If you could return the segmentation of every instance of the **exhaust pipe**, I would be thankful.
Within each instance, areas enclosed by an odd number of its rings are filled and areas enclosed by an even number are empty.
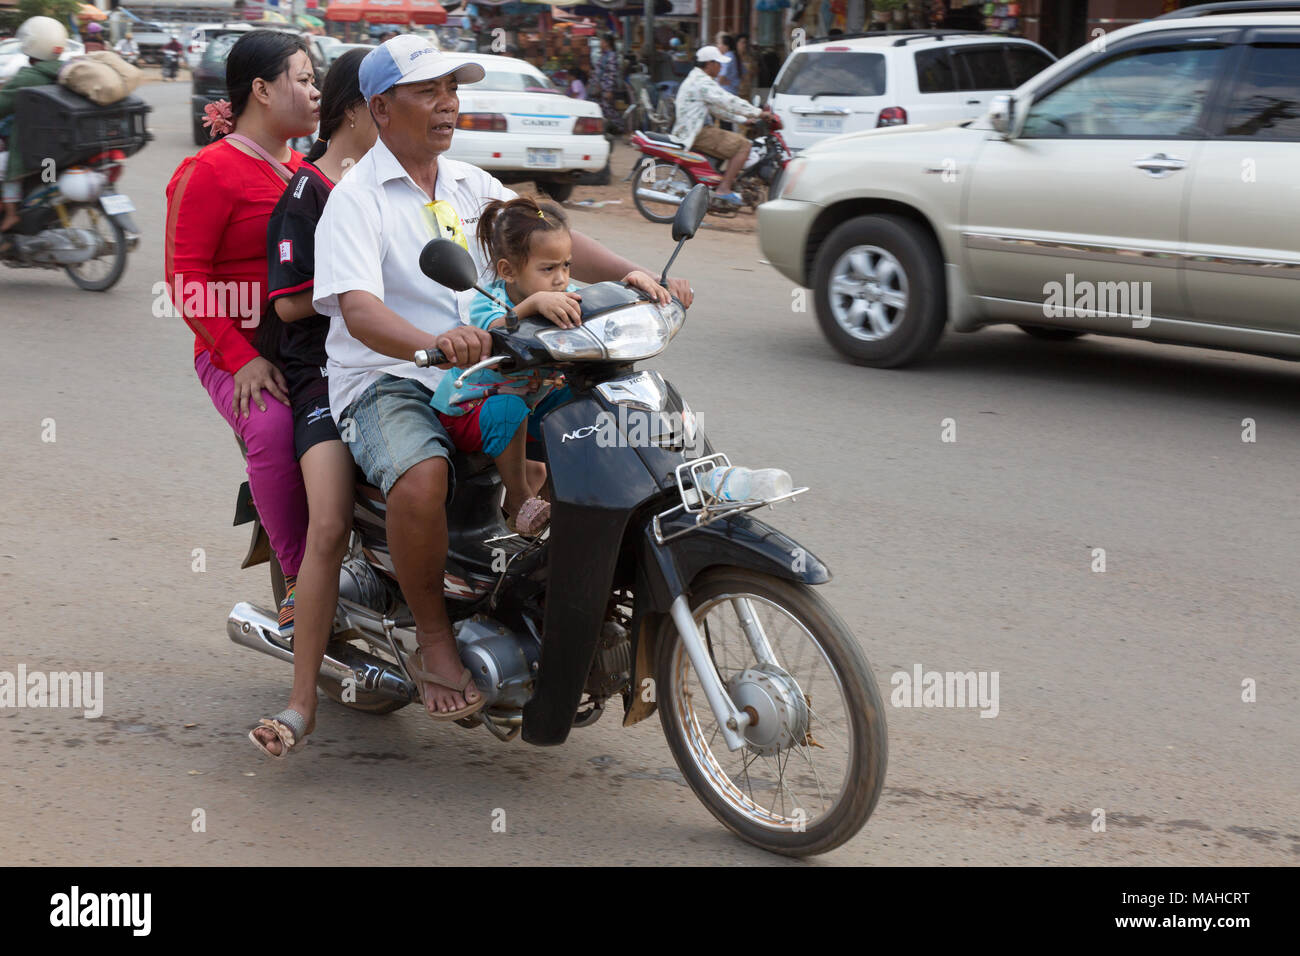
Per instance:
[[[419,701],[417,689],[397,666],[345,643],[333,641],[327,648],[321,667],[321,674],[338,681],[353,680],[358,689],[375,693],[387,698],[408,702]],[[227,634],[234,643],[261,652],[281,661],[293,663],[293,654],[279,636],[278,619],[251,604],[241,602],[232,609],[227,622]]]
[[[680,206],[684,197],[649,189],[638,189],[637,194],[640,198],[655,201],[664,202],[676,206]]]

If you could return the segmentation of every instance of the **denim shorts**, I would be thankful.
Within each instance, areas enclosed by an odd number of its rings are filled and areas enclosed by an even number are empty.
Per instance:
[[[340,432],[355,460],[370,482],[387,496],[401,475],[424,460],[437,457],[448,460],[448,501],[453,493],[455,476],[451,461],[455,446],[430,403],[433,393],[419,381],[384,374],[344,410]],[[346,427],[349,419],[354,427]]]

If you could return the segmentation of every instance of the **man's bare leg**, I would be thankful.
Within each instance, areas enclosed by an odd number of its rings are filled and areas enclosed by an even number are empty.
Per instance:
[[[741,171],[748,156],[748,150],[741,149],[727,162],[722,179],[716,188],[716,192],[720,194],[733,192],[735,181]]]
[[[387,495],[387,529],[390,551],[398,579],[417,626],[417,641],[423,650],[419,663],[429,671],[448,680],[457,681],[464,670],[452,633],[443,595],[443,578],[448,545],[446,502],[449,463],[444,458],[429,458],[403,473]],[[472,683],[461,693],[439,685],[426,683],[423,687],[427,710],[431,713],[455,710],[476,702],[480,695]]]

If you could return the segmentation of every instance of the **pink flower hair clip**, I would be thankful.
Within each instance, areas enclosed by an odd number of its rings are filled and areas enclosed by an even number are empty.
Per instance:
[[[214,139],[227,134],[234,129],[233,118],[230,101],[225,100],[209,103],[204,107],[205,116],[203,120],[204,125],[208,127],[210,137]]]

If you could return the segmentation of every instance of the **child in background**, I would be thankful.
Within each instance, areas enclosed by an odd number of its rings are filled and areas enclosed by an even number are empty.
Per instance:
[[[526,460],[527,423],[531,411],[552,393],[559,379],[538,368],[515,375],[501,375],[488,368],[470,376],[459,390],[453,385],[461,370],[446,371],[431,401],[457,448],[464,452],[482,451],[494,459],[506,490],[504,504],[509,529],[526,537],[540,533],[549,519],[549,504],[537,496],[545,482],[546,472],[543,464]],[[557,206],[528,197],[506,200],[493,200],[485,206],[478,224],[478,237],[496,275],[486,291],[512,306],[519,319],[540,315],[563,329],[581,325],[580,287],[570,281],[572,239],[564,213]],[[506,310],[481,294],[471,306],[470,323],[487,330],[504,325]],[[644,272],[631,272],[623,281],[661,300],[666,294],[653,278]]]

